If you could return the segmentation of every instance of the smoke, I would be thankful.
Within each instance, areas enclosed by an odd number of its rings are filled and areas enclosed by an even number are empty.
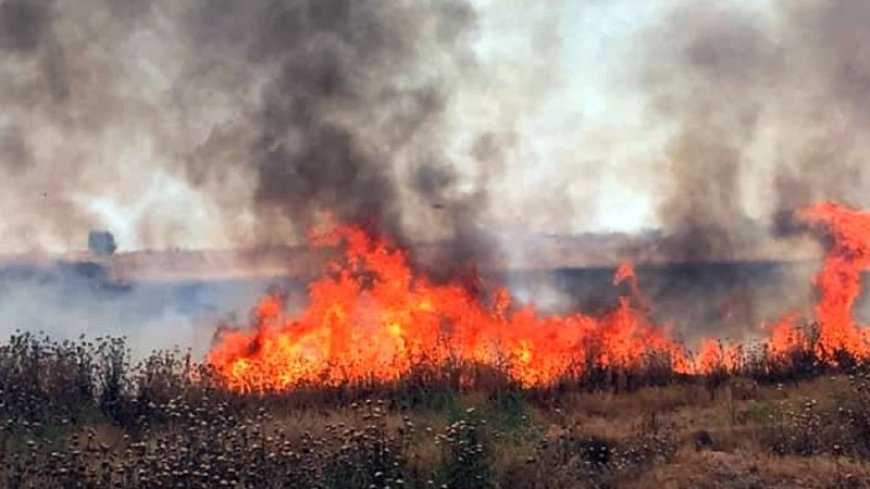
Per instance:
[[[225,58],[250,60],[244,70],[253,70],[264,85],[251,115],[234,120],[233,124],[250,132],[244,162],[195,158],[188,170],[199,180],[221,180],[241,163],[254,174],[253,204],[259,215],[276,215],[293,222],[306,224],[317,211],[329,211],[342,221],[374,219],[389,232],[400,235],[405,205],[400,205],[398,164],[421,165],[420,155],[438,157],[436,141],[443,136],[442,118],[452,81],[437,68],[457,69],[463,55],[463,35],[473,26],[474,16],[469,7],[459,3],[431,5],[426,3],[358,2],[346,1],[244,2],[205,3],[191,15],[191,45],[210,45],[225,38],[228,30],[237,34],[233,43],[216,50],[208,68]],[[210,137],[207,149],[211,155],[238,144],[237,130]],[[266,218],[257,234],[277,227]]]
[[[0,206],[7,210],[0,226],[0,250],[8,251],[81,249],[89,229],[109,229],[117,236],[120,251],[141,248],[245,248],[298,242],[305,228],[328,213],[337,220],[376,225],[407,246],[439,241],[424,263],[432,274],[451,277],[459,267],[498,257],[499,246],[483,221],[491,205],[492,191],[515,156],[524,115],[545,100],[555,74],[551,57],[558,53],[557,4],[529,9],[489,7],[504,24],[532,14],[532,43],[526,48],[523,33],[517,38],[525,54],[495,50],[499,63],[481,63],[479,7],[463,0],[388,1],[324,0],[0,0],[0,170]],[[72,335],[127,334],[137,348],[207,344],[198,325],[218,321],[202,311],[243,312],[263,289],[262,284],[215,293],[216,282],[203,285],[206,304],[187,307],[184,290],[170,284],[136,284],[122,293],[106,295],[72,279],[10,280],[0,296],[0,334],[7,335],[14,329],[43,330],[63,339]],[[530,53],[544,58],[530,71],[524,64]]]
[[[701,5],[694,2],[679,2],[661,24],[643,34],[644,60],[639,77],[641,90],[647,95],[653,123],[673,130],[661,163],[668,178],[662,183],[659,216],[676,259],[732,258],[742,250],[764,244],[776,215],[820,199],[836,199],[859,207],[870,204],[866,191],[870,169],[863,160],[870,138],[867,128],[868,104],[865,94],[870,84],[870,59],[863,49],[870,36],[864,27],[870,19],[870,6],[863,2],[806,0],[739,7],[731,4]]]
[[[565,107],[589,99],[568,97],[574,60],[566,61],[560,33],[570,12],[594,19],[626,7],[573,9],[562,1],[531,7],[516,1],[496,3],[456,0],[409,2],[330,0],[207,1],[1,0],[0,9],[0,161],[6,176],[0,184],[0,206],[19,211],[4,216],[2,248],[70,247],[90,228],[109,228],[118,234],[121,247],[239,247],[297,241],[300,232],[325,209],[341,220],[375,222],[405,243],[453,238],[446,262],[484,258],[497,248],[486,229],[508,224],[563,232],[593,214],[619,217],[626,192],[658,194],[658,220],[669,238],[663,249],[677,259],[731,258],[770,239],[770,216],[820,198],[835,198],[859,206],[866,203],[866,90],[870,62],[862,50],[868,7],[854,2],[810,0],[710,6],[681,1],[636,10],[663,19],[635,37],[635,52],[589,51],[630,72],[633,92],[647,101],[648,132],[670,132],[667,148],[656,156],[654,137],[638,138],[658,162],[651,171],[636,171],[614,178],[615,152],[636,161],[645,152],[612,121],[597,126],[583,117],[595,107]],[[482,30],[501,33],[481,48]],[[577,78],[605,79],[592,71]],[[494,53],[499,63],[481,61]]]
[[[485,76],[473,48],[478,17],[475,8],[461,0],[411,2],[332,0],[207,1],[3,0],[0,6],[0,98],[7,115],[0,117],[0,165],[9,170],[2,189],[2,206],[23,211],[5,222],[5,248],[65,247],[94,226],[120,230],[122,246],[166,247],[182,242],[190,246],[249,246],[297,241],[302,230],[327,211],[339,221],[371,221],[403,241],[454,237],[457,243],[456,257],[491,246],[478,244],[479,217],[488,206],[487,184],[497,175],[511,120],[482,129],[470,128],[457,143],[456,93],[478,89]]]
[[[4,266],[0,271],[0,339],[5,342],[16,330],[47,334],[53,340],[74,339],[82,335],[91,340],[102,336],[125,337],[135,359],[142,359],[156,349],[190,348],[198,358],[208,349],[215,325],[221,322],[242,322],[247,318],[248,308],[273,284],[271,279],[245,279],[204,282],[178,282],[150,281],[124,285],[107,282],[96,266],[55,264],[47,268],[24,264]],[[303,287],[297,283],[284,281],[280,284],[292,293]]]
[[[739,259],[783,238],[782,213],[825,197],[857,206],[870,206],[867,169],[870,57],[866,52],[870,6],[844,0],[772,1],[745,7],[676,0],[655,26],[633,34],[633,52],[589,50],[629,74],[631,96],[645,100],[647,123],[639,136],[620,123],[622,104],[572,107],[594,99],[569,96],[580,88],[569,83],[576,70],[560,38],[571,3],[467,0],[390,1],[386,0],[0,0],[0,170],[0,206],[8,210],[0,224],[0,249],[69,248],[83,242],[88,229],[110,229],[118,236],[120,248],[241,247],[291,243],[327,210],[338,220],[376,224],[405,244],[447,242],[428,267],[447,276],[467,263],[531,260],[542,249],[532,240],[499,239],[496,232],[576,232],[594,214],[621,221],[624,202],[651,193],[666,240],[649,255],[681,261]],[[619,87],[598,72],[594,55],[577,78]],[[795,291],[784,285],[756,300],[762,308]],[[615,10],[591,4],[578,10],[597,26],[599,10],[616,16]],[[688,281],[650,283],[650,290],[672,295]],[[561,290],[549,297],[555,310],[572,300]],[[560,285],[544,283],[528,294],[541,297]],[[654,132],[668,132],[664,150],[657,154]],[[755,314],[751,300],[744,316],[769,316],[767,308]],[[482,44],[482,29],[500,34]],[[650,153],[656,161],[651,171],[642,170]],[[596,126],[596,113],[614,113]],[[613,169],[631,159],[630,172]],[[632,6],[647,15],[658,7]],[[609,44],[609,34],[588,44]]]

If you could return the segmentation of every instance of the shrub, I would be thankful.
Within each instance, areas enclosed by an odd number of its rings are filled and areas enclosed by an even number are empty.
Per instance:
[[[787,455],[813,456],[819,454],[845,455],[864,458],[870,457],[870,374],[866,371],[849,377],[849,389],[834,403],[822,404],[814,400],[809,400],[797,406],[784,404],[778,413],[770,415],[770,422],[765,428],[763,435],[763,445],[776,454]]]
[[[442,461],[438,473],[438,478],[447,487],[453,489],[484,489],[493,487],[491,460],[490,461],[491,450],[489,442],[482,428],[485,422],[481,420],[474,408],[469,408],[458,420],[450,424],[438,439],[442,448]]]

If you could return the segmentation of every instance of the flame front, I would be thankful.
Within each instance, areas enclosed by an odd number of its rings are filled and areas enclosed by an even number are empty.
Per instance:
[[[833,242],[815,282],[820,294],[815,310],[819,326],[819,356],[829,361],[836,361],[834,354],[840,350],[861,358],[870,356],[870,336],[867,329],[857,326],[852,316],[852,309],[860,293],[861,288],[860,273],[870,267],[870,212],[858,212],[832,202],[822,202],[799,211],[799,216],[811,224],[825,228],[831,235]]]
[[[353,226],[338,226],[311,236],[313,246],[343,246],[343,254],[329,265],[330,273],[310,284],[308,305],[298,316],[286,317],[280,296],[267,296],[255,307],[253,327],[247,331],[223,331],[207,359],[233,388],[244,390],[286,389],[301,385],[323,385],[398,380],[420,366],[442,367],[449,364],[466,363],[496,367],[525,386],[549,385],[568,375],[581,373],[586,364],[630,369],[654,354],[680,373],[708,372],[718,368],[734,369],[742,355],[740,346],[725,348],[714,339],[706,340],[694,359],[660,327],[650,320],[631,265],[620,266],[613,283],[626,283],[628,290],[613,311],[599,318],[577,313],[564,316],[544,316],[530,306],[515,306],[507,289],[495,287],[482,298],[460,283],[437,284],[411,270],[405,253],[385,237],[375,236]],[[859,213],[829,202],[803,209],[798,215],[809,223],[825,227],[835,240],[816,282],[822,296],[816,309],[819,332],[819,357],[832,362],[834,352],[844,351],[856,357],[870,358],[870,336],[852,320],[851,309],[860,291],[860,272],[870,266],[870,213]],[[770,329],[769,352],[781,356],[809,341],[796,326],[798,315],[790,313]]]
[[[502,367],[515,379],[525,385],[547,384],[583,364],[591,354],[603,365],[631,365],[650,353],[668,354],[677,365],[687,365],[681,349],[632,306],[630,297],[623,297],[615,311],[600,319],[576,313],[565,317],[542,316],[532,307],[513,308],[508,290],[498,287],[486,298],[477,297],[459,283],[436,284],[412,272],[404,253],[384,237],[373,237],[356,227],[339,227],[312,240],[316,245],[344,243],[344,254],[330,265],[332,273],[309,285],[309,305],[298,317],[284,317],[280,297],[265,296],[256,307],[252,331],[224,331],[207,359],[238,389],[284,388],[308,383],[332,385],[370,380],[388,381],[398,379],[419,365],[441,366],[454,361]],[[625,265],[619,280],[629,280],[634,289],[633,271]]]

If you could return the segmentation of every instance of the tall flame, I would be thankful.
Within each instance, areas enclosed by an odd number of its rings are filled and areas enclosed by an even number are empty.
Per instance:
[[[861,289],[860,273],[870,267],[870,212],[855,211],[833,202],[822,202],[799,211],[798,215],[810,224],[823,227],[829,232],[833,242],[815,282],[820,294],[815,310],[819,326],[819,355],[823,358],[833,361],[832,355],[839,350],[858,357],[866,357],[870,352],[870,337],[866,328],[858,328],[852,316],[852,309]]]
[[[614,284],[626,283],[628,289],[614,310],[600,318],[577,313],[564,316],[543,315],[532,306],[515,305],[507,288],[493,287],[481,296],[459,282],[438,284],[411,270],[405,252],[388,239],[353,226],[337,226],[311,233],[311,246],[343,246],[343,252],[329,264],[329,273],[309,285],[308,306],[297,316],[286,316],[280,296],[265,296],[256,307],[251,330],[220,331],[217,342],[207,359],[233,388],[244,390],[285,389],[304,384],[327,385],[400,379],[420,365],[443,366],[456,362],[495,366],[525,386],[549,385],[570,374],[580,373],[587,364],[631,369],[653,355],[669,362],[672,369],[679,373],[708,372],[721,368],[734,369],[741,360],[741,346],[724,347],[714,339],[705,340],[694,360],[663,328],[651,322],[632,267],[624,264],[615,273]],[[833,362],[832,354],[840,350],[861,358],[870,357],[870,336],[852,320],[851,310],[860,290],[860,272],[870,266],[870,215],[830,203],[821,203],[798,212],[809,224],[823,226],[833,237],[833,245],[816,280],[821,296],[815,311],[820,324],[819,357]],[[772,327],[767,344],[772,355],[782,355],[807,343],[808,339],[796,326],[798,314],[790,313]]]

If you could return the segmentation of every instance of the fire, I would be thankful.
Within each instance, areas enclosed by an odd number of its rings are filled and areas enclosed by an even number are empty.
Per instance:
[[[861,291],[860,273],[870,267],[870,212],[858,212],[832,202],[821,202],[800,211],[797,215],[812,225],[820,226],[829,232],[833,242],[815,282],[820,294],[815,310],[819,326],[819,355],[824,359],[835,361],[832,357],[836,352],[841,351],[860,358],[870,356],[870,336],[865,328],[858,327],[852,317],[852,308]]]
[[[809,346],[809,340],[804,332],[799,329],[796,324],[800,314],[791,311],[781,318],[779,322],[770,327],[770,334],[766,344],[769,352],[775,357],[783,357],[793,351],[805,349]]]
[[[207,361],[237,390],[287,389],[302,385],[341,385],[351,383],[395,381],[424,366],[443,367],[460,363],[496,367],[524,386],[549,386],[565,376],[581,374],[586,365],[631,369],[654,357],[668,363],[673,371],[687,374],[737,369],[743,355],[741,346],[724,347],[714,339],[705,340],[694,359],[664,328],[651,321],[632,266],[620,265],[613,282],[628,286],[615,309],[601,318],[578,313],[563,316],[543,315],[531,305],[516,305],[506,287],[482,287],[483,293],[475,292],[461,282],[435,283],[411,269],[405,252],[388,239],[354,226],[337,226],[311,233],[310,244],[319,247],[337,247],[343,251],[329,264],[329,273],[309,285],[307,307],[297,315],[286,315],[280,295],[265,296],[255,309],[250,330],[221,331]],[[833,245],[816,280],[821,296],[816,312],[819,325],[820,358],[833,362],[833,353],[841,350],[860,358],[870,357],[868,335],[852,321],[851,308],[860,290],[859,272],[870,267],[870,215],[825,202],[802,210],[798,215],[812,225],[824,227],[833,237]],[[796,327],[798,314],[788,314],[771,328],[767,346],[772,355],[782,355],[808,344],[808,338]]]
[[[540,315],[532,306],[516,307],[507,289],[496,287],[488,297],[479,298],[459,283],[436,284],[412,271],[404,252],[384,237],[371,235],[356,227],[346,226],[312,238],[314,246],[328,246],[343,243],[343,254],[330,264],[331,273],[309,285],[309,305],[297,316],[285,316],[280,297],[266,296],[255,309],[253,328],[249,331],[224,331],[207,360],[229,380],[231,386],[241,389],[286,388],[303,384],[333,385],[371,380],[388,381],[399,379],[418,365],[442,366],[452,362],[482,364],[505,369],[511,377],[527,386],[549,384],[582,365],[591,355],[604,366],[631,366],[649,354],[667,355],[679,369],[688,365],[681,348],[633,306],[631,297],[623,297],[615,311],[600,319],[578,313],[562,317]],[[633,270],[625,265],[616,279],[629,281],[632,289],[636,289]]]
[[[695,360],[695,365],[697,373],[707,373],[716,372],[721,370],[728,371],[733,371],[738,367],[742,356],[742,349],[740,345],[732,345],[727,347],[717,340],[711,339],[706,339],[702,341],[697,357]]]

